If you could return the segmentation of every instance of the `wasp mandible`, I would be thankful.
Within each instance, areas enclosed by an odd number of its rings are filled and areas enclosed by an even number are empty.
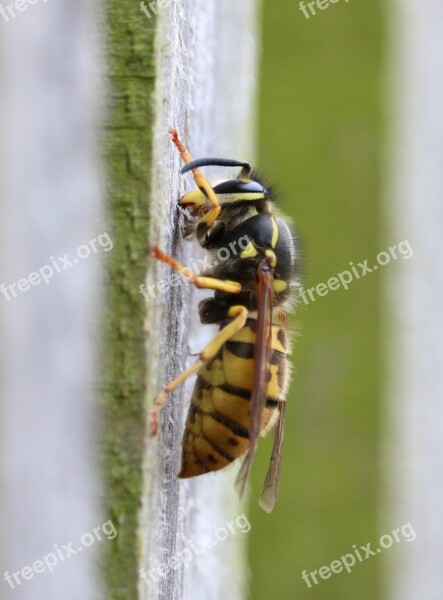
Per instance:
[[[152,255],[184,275],[196,287],[215,291],[213,296],[199,303],[200,320],[204,324],[214,323],[219,325],[219,333],[200,353],[195,363],[165,387],[156,399],[151,414],[151,427],[153,436],[158,432],[158,414],[166,396],[192,374],[197,374],[182,442],[182,463],[178,478],[189,478],[222,469],[241,456],[244,460],[236,480],[236,488],[241,498],[245,488],[259,437],[275,427],[274,441],[269,468],[259,502],[264,511],[271,512],[274,506],[279,482],[284,427],[285,403],[289,379],[287,314],[292,290],[297,290],[299,271],[298,242],[286,219],[276,213],[273,203],[273,193],[248,163],[228,159],[206,158],[193,160],[175,130],[170,130],[171,138],[184,162],[182,173],[192,172],[197,189],[186,194],[179,200],[179,206],[186,209],[190,222],[186,230],[214,259],[210,270],[197,275],[155,247]],[[241,167],[236,179],[223,181],[212,187],[200,169],[206,166]],[[225,261],[216,261],[215,256],[221,248],[230,247],[241,238],[248,240],[241,251]]]

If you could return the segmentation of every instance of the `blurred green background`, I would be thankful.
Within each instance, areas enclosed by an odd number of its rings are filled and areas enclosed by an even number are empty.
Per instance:
[[[383,558],[378,556],[356,565],[351,575],[341,572],[309,589],[301,577],[302,570],[315,571],[353,549],[378,538],[377,520],[380,480],[380,384],[381,380],[380,273],[373,273],[351,284],[349,290],[332,291],[306,306],[302,303],[291,321],[296,332],[293,354],[294,375],[289,395],[281,483],[276,510],[269,517],[256,505],[269,459],[271,436],[261,444],[253,476],[250,549],[251,599],[373,600],[381,596],[378,587]],[[291,216],[301,237],[304,259],[303,285],[308,289],[348,268],[350,263],[372,259],[385,248],[381,212],[381,158],[383,154],[383,71],[385,55],[385,18],[379,0],[341,0],[307,20],[295,0],[282,0],[277,4],[264,0],[262,15],[263,40],[260,76],[259,168],[274,180],[280,190],[282,210]]]

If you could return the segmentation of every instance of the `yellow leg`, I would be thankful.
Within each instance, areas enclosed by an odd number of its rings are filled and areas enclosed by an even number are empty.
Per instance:
[[[174,259],[163,253],[157,246],[153,246],[152,251],[155,258],[164,262],[176,270],[184,274],[188,279],[192,283],[198,288],[217,290],[228,293],[238,294],[241,290],[241,284],[236,282],[225,280],[221,280],[210,277],[201,277],[194,274],[190,270],[183,266]]]
[[[211,361],[217,354],[225,343],[243,327],[246,321],[248,313],[248,309],[243,306],[232,306],[229,310],[227,316],[233,318],[231,322],[221,330],[215,338],[202,350],[196,363],[187,369],[171,382],[165,386],[154,402],[150,417],[151,425],[151,435],[155,436],[158,432],[158,415],[168,393],[174,390],[190,376],[198,371],[207,362]]]
[[[219,204],[218,199],[212,187],[209,183],[206,178],[198,168],[192,169],[192,171],[194,180],[199,189],[203,192],[211,204],[211,208],[209,212],[200,219],[199,223],[204,223],[210,226],[213,224],[220,212],[221,208]],[[170,129],[171,138],[178,150],[184,162],[187,163],[193,161],[189,153],[179,138],[177,131],[173,129]]]

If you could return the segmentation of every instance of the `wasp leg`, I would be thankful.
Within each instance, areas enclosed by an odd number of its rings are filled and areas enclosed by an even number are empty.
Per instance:
[[[198,168],[192,169],[192,171],[194,180],[197,186],[204,194],[211,204],[211,209],[200,219],[199,224],[205,224],[209,228],[214,223],[220,212],[221,208],[217,197],[212,187],[206,178]],[[188,163],[192,161],[192,158],[184,145],[180,140],[177,131],[174,129],[170,129],[171,138],[178,150],[184,162]]]
[[[190,376],[195,373],[206,363],[214,359],[224,344],[243,327],[246,321],[248,313],[248,309],[243,306],[232,306],[226,316],[234,319],[219,332],[215,338],[202,350],[196,363],[187,369],[167,385],[163,389],[154,401],[154,405],[151,411],[151,435],[155,436],[158,432],[158,415],[167,395],[181,384]]]
[[[228,293],[238,294],[241,290],[241,284],[236,282],[225,280],[221,280],[210,277],[202,277],[195,274],[171,257],[163,253],[157,246],[153,246],[152,251],[155,258],[164,262],[187,277],[190,282],[194,284],[198,288],[216,290]]]

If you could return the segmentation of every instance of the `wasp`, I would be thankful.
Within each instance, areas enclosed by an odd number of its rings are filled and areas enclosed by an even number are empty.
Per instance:
[[[265,511],[272,512],[275,503],[279,481],[284,430],[285,404],[289,379],[287,314],[292,291],[298,287],[299,263],[298,242],[287,220],[275,211],[272,192],[247,162],[213,158],[192,159],[175,130],[170,130],[171,138],[185,163],[180,173],[192,172],[197,188],[183,196],[178,203],[189,217],[186,235],[194,238],[212,257],[211,268],[204,273],[195,274],[154,246],[152,255],[179,272],[198,288],[212,290],[215,294],[199,303],[200,320],[204,324],[219,324],[219,334],[200,352],[197,362],[164,387],[156,399],[151,414],[151,429],[154,436],[158,431],[158,415],[166,396],[192,374],[197,374],[182,441],[182,463],[178,478],[188,478],[223,469],[238,458],[245,457],[234,485],[242,497],[256,450],[258,437],[275,428],[274,442],[268,471],[259,503]],[[212,186],[200,170],[206,166],[241,167],[237,177]],[[241,249],[224,261],[214,260],[221,248],[234,248],[239,239],[243,240]]]

